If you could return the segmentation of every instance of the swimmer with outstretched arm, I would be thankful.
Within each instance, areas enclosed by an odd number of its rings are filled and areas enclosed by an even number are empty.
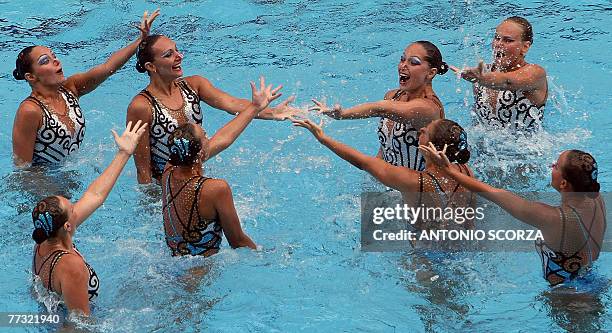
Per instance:
[[[401,192],[405,202],[417,207],[422,205],[448,207],[452,205],[462,207],[473,206],[474,202],[471,193],[452,179],[440,172],[437,165],[430,163],[426,158],[426,168],[422,171],[416,171],[405,167],[395,166],[378,158],[366,155],[349,146],[335,140],[326,135],[320,126],[309,120],[293,120],[293,125],[308,129],[319,142],[340,157],[356,167],[369,173],[385,185]],[[469,178],[473,177],[473,171],[467,166],[470,156],[467,141],[467,135],[461,126],[452,120],[440,119],[432,122],[419,130],[419,141],[428,144],[441,148],[447,146],[453,162],[451,168]],[[418,198],[413,196],[418,192]],[[471,227],[471,223],[465,226]]]
[[[80,97],[93,91],[109,77],[120,69],[135,53],[140,42],[148,36],[152,24],[159,13],[158,9],[150,15],[145,11],[139,27],[141,33],[140,37],[130,44],[112,54],[107,61],[84,72],[65,78],[61,62],[52,50],[44,46],[28,46],[18,54],[13,75],[15,79],[27,81],[31,88],[31,94],[20,105],[16,113],[13,127],[12,138],[14,162],[17,166],[51,164],[64,161],[68,156],[77,152],[84,139],[86,123],[84,114],[79,104]]]
[[[548,94],[548,86],[546,72],[539,64],[527,63],[525,58],[533,42],[533,30],[531,24],[523,17],[514,16],[506,19],[497,26],[492,44],[493,52],[493,61],[492,65],[485,65],[481,60],[477,67],[470,67],[462,69],[453,66],[449,67],[466,80],[473,83],[473,87],[475,102],[473,109],[473,113],[476,122],[486,127],[495,129],[506,128],[514,131],[531,132],[541,128],[544,115],[544,109]]]
[[[425,161],[418,149],[418,130],[433,121],[444,118],[444,111],[442,103],[433,90],[432,81],[437,75],[445,74],[448,70],[448,65],[443,61],[440,50],[432,43],[428,41],[416,41],[408,46],[404,51],[398,64],[399,88],[388,91],[385,95],[384,100],[380,101],[362,104],[348,108],[343,108],[338,105],[331,108],[321,102],[313,99],[314,105],[311,109],[336,119],[356,119],[376,117],[381,117],[377,133],[380,142],[380,146],[377,156],[390,164],[397,166],[402,166],[415,170],[422,171],[425,167]]]
[[[448,158],[452,153],[445,147],[433,146],[429,144],[420,146],[427,159],[438,168],[446,177],[450,177],[470,191],[479,193],[485,198],[495,203],[519,220],[541,230],[545,241],[536,241],[536,248],[542,259],[544,278],[553,286],[576,279],[587,272],[599,256],[606,228],[606,212],[604,203],[599,192],[600,186],[597,180],[598,170],[596,161],[590,154],[577,150],[569,150],[561,153],[556,162],[552,164],[552,187],[561,193],[561,203],[557,206],[527,200],[511,192],[493,187],[483,182],[458,172]]]
[[[270,103],[282,95],[279,92],[282,86],[272,89],[272,85],[266,86],[262,76],[259,91],[251,81],[252,102],[233,119],[225,125],[209,140],[201,126],[191,123],[181,124],[168,138],[169,160],[161,177],[162,193],[162,209],[166,242],[173,255],[209,256],[218,252],[224,234],[232,248],[247,247],[255,249],[256,245],[242,229],[234,203],[231,188],[225,180],[203,176],[203,163],[231,145],[257,115],[265,110]]]
[[[31,213],[34,226],[32,237],[36,243],[33,256],[32,269],[34,274],[48,291],[58,294],[66,308],[71,312],[76,312],[83,315],[90,315],[90,301],[94,300],[99,294],[99,278],[94,269],[86,262],[84,258],[74,245],[73,238],[78,227],[104,203],[122,171],[134,151],[140,137],[145,133],[147,125],[137,122],[134,126],[130,122],[121,136],[112,131],[116,143],[119,149],[111,163],[92,183],[87,189],[81,198],[74,203],[62,196],[51,196],[39,201]]]

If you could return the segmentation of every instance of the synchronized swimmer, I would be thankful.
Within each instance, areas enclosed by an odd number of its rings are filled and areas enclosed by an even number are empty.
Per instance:
[[[460,69],[446,64],[439,49],[430,41],[416,41],[406,47],[398,64],[399,87],[386,93],[383,100],[344,108],[339,105],[329,107],[316,99],[310,110],[337,119],[381,118],[377,133],[380,145],[377,156],[369,156],[327,136],[321,127],[308,118],[298,119],[299,109],[290,106],[293,96],[273,108],[268,105],[280,96],[281,86],[273,88],[261,78],[258,87],[251,81],[252,101],[233,97],[216,87],[207,79],[198,75],[183,77],[182,56],[174,40],[162,35],[150,35],[151,25],[159,14],[157,9],[150,16],[145,11],[139,29],[142,33],[135,41],[115,53],[104,63],[85,72],[65,78],[61,63],[49,47],[29,45],[18,54],[13,74],[16,80],[26,80],[33,91],[17,109],[13,130],[13,154],[16,165],[58,164],[79,151],[85,132],[85,117],[79,105],[79,98],[95,89],[136,54],[138,71],[149,75],[149,84],[131,100],[127,112],[127,128],[121,136],[112,132],[119,150],[111,163],[74,204],[62,196],[52,195],[38,202],[32,212],[34,248],[32,270],[45,288],[59,296],[68,310],[90,315],[90,300],[99,295],[99,277],[72,243],[75,231],[106,199],[129,158],[133,153],[139,183],[157,182],[162,188],[162,217],[166,243],[173,255],[209,256],[218,252],[224,234],[231,247],[256,248],[255,242],[242,230],[229,183],[203,175],[203,163],[230,146],[254,119],[291,120],[295,126],[307,128],[320,143],[351,164],[369,173],[382,183],[401,192],[405,203],[420,207],[475,207],[476,193],[498,205],[518,219],[537,228],[544,237],[535,244],[541,259],[545,279],[553,286],[582,277],[599,257],[606,227],[606,209],[599,192],[598,169],[594,156],[579,150],[563,151],[552,167],[552,186],[563,196],[558,206],[528,201],[508,191],[493,187],[476,179],[468,163],[471,155],[468,143],[468,134],[459,123],[445,118],[443,103],[433,90],[432,80],[450,69],[472,84],[475,100],[472,112],[475,122],[492,131],[509,130],[513,132],[531,133],[541,129],[548,92],[546,72],[540,65],[527,63],[525,57],[533,41],[533,28],[525,18],[512,16],[497,26],[493,43],[493,64]],[[236,116],[209,139],[201,126],[204,118],[200,101]],[[417,221],[416,226],[423,230],[450,227],[450,223],[435,226]],[[459,226],[461,231],[474,229],[473,220]]]

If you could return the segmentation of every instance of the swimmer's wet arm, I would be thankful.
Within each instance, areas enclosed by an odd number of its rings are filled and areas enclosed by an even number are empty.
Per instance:
[[[519,90],[523,90],[530,91],[540,89],[544,89],[546,86],[546,72],[542,67],[534,64],[528,64],[522,68],[511,72],[488,72],[482,73],[476,77],[478,83],[483,86],[496,90],[510,90],[514,91]]]
[[[124,132],[120,137],[113,131],[116,143],[119,149],[111,163],[89,186],[82,197],[74,204],[74,222],[75,228],[85,221],[92,213],[104,203],[109,194],[130,157],[133,154],[139,139],[144,132],[148,130],[147,125],[138,122],[134,125],[129,123]]]
[[[232,248],[247,247],[252,249],[256,249],[256,245],[252,240],[242,229],[239,218],[236,211],[233,199],[233,195],[229,184],[222,180],[217,180],[209,190],[214,191],[214,195],[215,199],[213,203],[219,219],[223,232]],[[205,200],[200,200],[200,205],[203,201]]]
[[[415,121],[421,119],[427,119],[427,122],[438,117],[440,112],[438,107],[431,101],[422,98],[418,98],[407,102],[397,101],[385,100],[357,105],[346,109],[342,108],[336,112],[338,113],[338,119],[357,119],[375,117],[383,117],[388,118],[394,121],[401,122]]]
[[[137,173],[137,180],[139,184],[148,184],[152,182],[151,155],[149,131],[146,131],[141,137],[134,153],[134,161]],[[126,125],[131,121],[135,123],[140,120],[141,121],[150,124],[152,123],[152,115],[150,103],[141,95],[137,95],[132,101],[128,107]]]
[[[90,311],[88,289],[89,273],[82,259],[77,256],[64,256],[56,269],[55,278],[59,280],[63,301],[67,308],[71,312],[80,312],[81,315],[90,316]]]
[[[208,79],[197,75],[186,78],[191,86],[195,88],[201,100],[210,106],[217,109],[225,111],[230,114],[235,115],[245,111],[252,103],[248,100],[235,97],[214,86]],[[255,119],[277,120],[274,116],[274,110],[268,107],[257,114]]]
[[[324,134],[317,138],[319,142],[328,148],[338,156],[356,167],[369,173],[385,185],[402,192],[414,192],[418,191],[418,172],[404,167],[397,167],[379,158],[367,155],[345,144],[335,140]]]
[[[148,36],[152,23],[159,14],[159,8],[149,15],[147,11],[144,12],[140,25],[138,28],[141,32],[140,37],[123,48],[113,53],[107,61],[83,73],[79,73],[72,76],[67,79],[64,84],[67,88],[81,96],[86,94],[94,90],[109,77],[116,72],[136,53],[138,46],[142,40]]]
[[[32,162],[35,143],[38,129],[42,121],[42,113],[38,107],[33,104],[35,103],[25,100],[19,107],[16,114],[13,126],[12,138],[13,156],[15,165],[20,166],[26,166]]]
[[[255,117],[258,113],[258,109],[253,104],[249,103],[249,105],[246,109],[216,132],[214,136],[210,139],[208,153],[208,160],[227,148],[235,142],[235,141]]]
[[[78,96],[82,96],[94,90],[109,77],[118,71],[135,53],[140,42],[139,38],[125,47],[113,53],[109,59],[105,62],[88,70],[87,72],[79,73],[69,77],[66,81],[64,85],[72,91],[76,92]]]
[[[558,215],[556,208],[542,203],[527,200],[509,191],[493,187],[485,183],[460,172],[456,169],[449,166],[441,169],[444,173],[453,178],[469,191],[477,193],[492,202],[496,204],[509,213],[515,218],[535,227],[541,229],[552,224],[557,223]]]

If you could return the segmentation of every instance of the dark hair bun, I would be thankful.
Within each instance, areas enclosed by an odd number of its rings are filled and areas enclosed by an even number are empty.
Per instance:
[[[443,75],[448,72],[449,68],[448,64],[446,62],[442,62],[439,67],[438,70],[438,74]]]
[[[146,70],[143,65],[139,62],[137,61],[135,66],[137,71],[140,73],[145,73],[146,71]]]
[[[587,196],[591,198],[595,198],[599,195],[600,189],[600,184],[596,181],[592,184],[591,189],[588,193]]]
[[[456,162],[460,164],[464,164],[468,162],[470,158],[471,154],[469,150],[467,149],[463,149],[458,152],[455,158],[454,158]]]
[[[17,80],[25,80],[25,78],[23,74],[19,71],[16,69],[14,69],[13,72],[13,77]]]
[[[44,230],[41,228],[35,228],[32,234],[32,238],[37,244],[41,244],[42,243],[49,238],[46,235]]]

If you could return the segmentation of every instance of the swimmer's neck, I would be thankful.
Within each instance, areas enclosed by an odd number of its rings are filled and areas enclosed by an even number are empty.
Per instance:
[[[398,89],[402,91],[402,94],[406,95],[408,97],[407,100],[411,100],[416,98],[420,98],[431,95],[435,95],[431,82],[426,84],[425,84],[413,90],[409,90],[400,88]]]
[[[59,235],[56,237],[47,239],[46,242],[46,247],[48,250],[55,249],[62,249],[68,251],[72,250],[72,238],[67,232],[66,235],[63,237]]]
[[[175,85],[176,79],[168,80],[163,80],[160,76],[156,75],[151,77],[151,78],[148,90],[154,90],[157,96],[163,97],[167,97],[172,96],[172,92],[179,88]]]
[[[200,163],[195,163],[194,165],[190,166],[175,166],[174,169],[173,173],[175,177],[184,178],[188,178],[192,176],[203,176],[203,171],[202,164]]]
[[[59,90],[60,85],[47,86],[40,84],[36,84],[32,86],[32,94],[33,96],[46,101],[60,100],[61,96]]]
[[[527,63],[524,58],[522,58],[512,63],[507,65],[495,63],[493,64],[492,71],[505,72],[511,72],[517,70],[522,67],[523,67],[528,64]]]
[[[587,198],[586,194],[585,193],[575,192],[566,192],[564,191],[559,193],[561,193],[561,205],[565,205],[574,206],[572,207],[580,206],[584,203]]]

